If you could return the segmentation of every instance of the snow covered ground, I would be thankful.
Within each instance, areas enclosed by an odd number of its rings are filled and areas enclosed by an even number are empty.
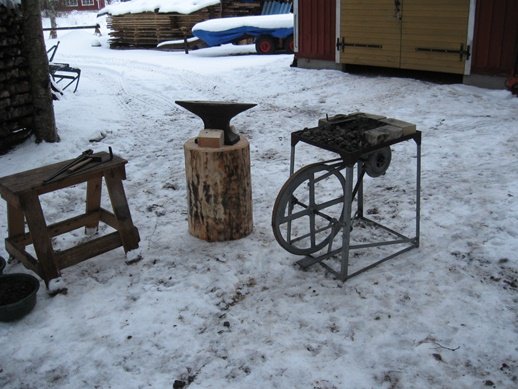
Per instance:
[[[67,90],[63,99],[54,104],[61,142],[53,144],[26,142],[0,158],[0,176],[71,158],[90,148],[100,152],[111,146],[115,153],[129,160],[125,185],[134,221],[140,232],[143,260],[128,266],[120,248],[62,271],[69,294],[49,297],[42,286],[34,311],[19,322],[0,324],[0,388],[179,388],[182,382],[192,388],[514,388],[518,386],[517,314],[518,236],[518,99],[509,93],[461,85],[441,85],[412,79],[353,75],[337,71],[291,68],[292,56],[227,55],[253,52],[253,48],[220,47],[184,53],[147,50],[109,50],[106,33],[98,39],[89,30],[58,32],[61,43],[55,60],[82,68],[81,81],[76,95]],[[321,116],[357,111],[371,112],[416,123],[423,134],[422,213],[421,246],[342,284],[317,265],[305,272],[293,264],[300,258],[287,253],[276,243],[269,223],[277,192],[289,175],[290,132],[314,125]],[[256,107],[237,116],[231,123],[251,142],[254,230],[250,236],[233,242],[207,243],[188,235],[183,143],[201,130],[202,121],[173,102],[182,99],[217,100],[256,103]],[[392,227],[403,230],[413,221],[409,207],[415,161],[415,145],[408,141],[393,148],[393,161],[385,177],[365,180],[367,200]],[[82,209],[84,186],[41,196],[49,223]],[[297,166],[330,157],[314,147],[300,145]],[[96,15],[75,15],[59,25],[92,24]],[[83,238],[82,230],[54,241],[57,248]],[[0,239],[7,235],[5,201],[0,201]],[[9,263],[5,272],[30,272],[17,263]],[[95,39],[101,40],[101,47],[90,46]],[[369,261],[368,255],[354,261]],[[0,255],[7,256],[2,244]]]

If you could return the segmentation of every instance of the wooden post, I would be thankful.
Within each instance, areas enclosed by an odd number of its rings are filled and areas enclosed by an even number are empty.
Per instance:
[[[190,234],[206,241],[223,241],[239,239],[246,236],[252,232],[253,224],[249,142],[241,135],[240,141],[233,145],[226,145],[217,148],[201,147],[196,143],[194,138],[187,141],[184,146],[188,199],[188,224]]]

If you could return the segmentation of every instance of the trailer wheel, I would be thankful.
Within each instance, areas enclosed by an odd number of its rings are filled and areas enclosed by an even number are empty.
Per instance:
[[[256,50],[258,54],[272,54],[275,50],[275,44],[273,38],[269,36],[261,36],[256,39],[255,47],[256,45]]]
[[[284,49],[287,53],[292,54],[294,53],[294,42],[293,35],[291,35],[284,39]]]

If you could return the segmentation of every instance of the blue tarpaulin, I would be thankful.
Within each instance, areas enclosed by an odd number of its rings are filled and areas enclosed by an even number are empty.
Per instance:
[[[197,29],[193,30],[193,34],[205,42],[209,46],[215,46],[223,44],[231,43],[240,39],[242,39],[248,36],[255,37],[263,35],[269,35],[278,38],[285,38],[293,34],[293,28],[278,28],[272,29],[248,26],[241,26],[243,27],[234,28],[222,31],[208,31]]]

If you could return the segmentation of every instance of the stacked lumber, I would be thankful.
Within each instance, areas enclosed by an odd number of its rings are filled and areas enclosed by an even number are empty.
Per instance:
[[[222,4],[222,17],[236,17],[241,16],[260,15],[262,7],[261,6],[261,1],[259,0],[248,2],[244,2],[228,0],[221,0]]]
[[[194,25],[205,20],[216,18],[225,17],[256,15],[261,13],[261,1],[243,2],[233,0],[222,0],[220,4],[204,8],[196,12],[190,14],[147,12],[135,14],[114,15],[107,17],[107,27],[111,30],[110,35],[110,48],[125,48],[136,47],[147,48],[156,47],[160,42],[183,39],[186,36],[192,36],[191,30]]]
[[[112,16],[107,19],[107,26],[111,29],[110,36],[110,48],[137,47],[156,47],[157,44],[164,41],[182,39],[186,35],[190,36],[192,27],[197,23],[212,18],[220,17],[221,13],[221,5],[214,5],[216,6],[207,7],[194,13],[186,15],[177,13],[161,13],[149,12]]]
[[[19,7],[14,8],[0,5],[0,152],[13,144],[20,142],[30,134],[33,120],[33,108],[27,63],[23,55],[23,20],[21,11]]]

